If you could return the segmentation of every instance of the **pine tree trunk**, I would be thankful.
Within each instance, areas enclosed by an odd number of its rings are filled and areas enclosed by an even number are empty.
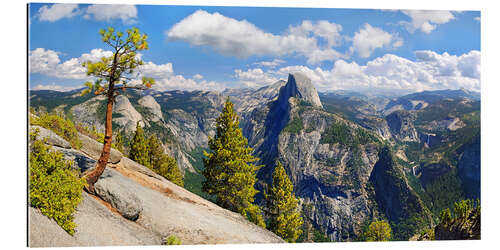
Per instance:
[[[95,194],[94,185],[102,174],[105,169],[110,155],[112,140],[112,121],[113,97],[112,92],[108,97],[108,101],[107,105],[105,127],[105,134],[103,148],[102,152],[98,161],[95,168],[89,173],[85,175],[85,177],[87,184],[86,188],[89,193]]]

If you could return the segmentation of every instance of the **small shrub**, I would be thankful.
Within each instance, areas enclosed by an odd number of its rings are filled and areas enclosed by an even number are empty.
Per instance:
[[[71,169],[71,162],[63,160],[63,155],[58,152],[50,151],[50,146],[45,145],[42,141],[36,139],[38,131],[34,133],[30,133],[31,142],[29,160],[29,201],[31,206],[40,209],[41,213],[53,219],[66,231],[73,236],[76,225],[73,221],[73,214],[77,206],[81,200],[81,194],[84,184],[84,180],[79,177],[77,172]]]
[[[68,119],[64,119],[64,118],[56,114],[49,114],[45,113],[38,118],[33,117],[29,122],[33,125],[37,125],[53,131],[58,135],[62,137],[66,140],[75,148],[81,148],[82,144],[78,137],[78,132],[74,125],[72,121]]]
[[[168,245],[181,245],[182,243],[182,242],[179,238],[174,235],[172,235],[168,236],[165,240],[165,244]]]

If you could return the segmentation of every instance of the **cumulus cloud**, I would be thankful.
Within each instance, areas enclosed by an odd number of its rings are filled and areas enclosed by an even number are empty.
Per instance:
[[[80,65],[86,61],[94,62],[99,60],[103,57],[108,57],[113,55],[112,51],[108,51],[101,49],[92,49],[89,53],[85,53],[78,57],[72,58],[62,62],[59,56],[62,53],[51,50],[42,48],[38,48],[29,52],[29,73],[37,73],[48,76],[63,79],[91,80],[91,77],[87,76],[85,68]],[[194,75],[192,79],[174,73],[173,67],[172,63],[158,64],[151,62],[146,62],[138,67],[130,84],[140,83],[141,76],[155,77],[156,83],[153,88],[161,91],[178,89],[185,90],[222,90],[226,87],[222,84],[214,81],[203,80],[203,76],[199,74]],[[82,86],[69,87],[65,87],[53,84],[51,85],[43,85],[39,84],[32,89],[48,89],[62,91],[73,89]],[[142,56],[138,54],[139,59]]]
[[[120,19],[123,23],[128,24],[132,24],[137,22],[137,14],[138,12],[136,6],[132,5],[121,5],[101,4],[96,5],[90,5],[85,11],[84,18],[89,19],[94,19],[98,21],[110,21],[114,19]]]
[[[65,79],[87,79],[86,69],[80,65],[86,61],[90,61],[95,62],[104,56],[108,57],[112,55],[112,51],[105,51],[101,49],[94,49],[89,53],[85,53],[77,58],[72,58],[61,63],[58,52],[51,50],[42,48],[38,48],[29,52],[30,73],[38,73],[53,77]]]
[[[447,53],[439,54],[432,51],[416,51],[416,61],[409,60],[392,54],[387,54],[369,61],[364,65],[360,65],[355,62],[348,62],[341,59],[336,61],[330,70],[326,70],[319,67],[313,68],[301,65],[283,67],[277,70],[271,70],[263,71],[259,69],[250,69],[244,72],[251,73],[252,78],[247,77],[248,85],[252,85],[251,80],[255,81],[254,85],[263,79],[285,79],[290,72],[301,72],[309,77],[318,90],[323,91],[343,89],[344,90],[369,91],[378,90],[400,90],[415,91],[464,88],[469,90],[480,91],[480,51],[473,51],[459,56],[451,55]]]
[[[352,39],[352,45],[350,48],[350,53],[357,53],[360,57],[365,58],[369,57],[373,52],[376,48],[390,47],[395,48],[399,47],[403,45],[403,41],[396,36],[376,27],[374,27],[367,23],[366,23],[358,32],[357,31]]]
[[[474,20],[478,22],[481,22],[481,17],[475,17]]]
[[[38,11],[38,19],[41,21],[55,22],[56,21],[65,18],[70,18],[78,14],[79,13],[77,4],[54,4],[49,7],[48,5],[43,5]]]
[[[224,16],[217,12],[211,13],[202,10],[198,10],[174,25],[173,27],[166,32],[167,38],[172,41],[183,41],[195,46],[207,46],[224,55],[244,58],[254,55],[260,56],[265,55],[281,56],[294,54],[304,56],[308,59],[308,63],[313,64],[328,60],[332,61],[342,56],[341,54],[333,50],[332,47],[338,45],[340,41],[339,31],[343,28],[339,25],[325,21],[320,21],[316,23],[309,21],[305,21],[297,26],[290,26],[286,32],[281,35],[277,35],[263,31],[251,23],[245,20],[238,20]],[[318,39],[326,39],[327,46],[319,46]]]
[[[265,72],[260,68],[256,68],[254,69],[250,69],[246,71],[241,70],[236,68],[234,77],[239,80],[240,83],[245,87],[258,87],[268,85],[275,82],[280,79],[275,77],[273,73],[271,72]]]
[[[416,30],[420,30],[425,33],[429,34],[436,29],[437,25],[447,23],[455,18],[454,14],[450,11],[436,10],[403,10],[402,13],[403,13],[411,18],[410,22],[405,21],[401,21],[400,24],[404,26],[410,33],[414,33]]]

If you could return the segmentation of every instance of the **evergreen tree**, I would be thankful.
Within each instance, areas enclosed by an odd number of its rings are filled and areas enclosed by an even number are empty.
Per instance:
[[[133,28],[126,31],[126,36],[123,32],[117,31],[110,26],[107,30],[101,29],[99,32],[103,42],[111,47],[112,51],[112,55],[101,57],[99,61],[86,61],[81,65],[86,68],[87,75],[91,76],[95,79],[94,83],[89,81],[84,84],[87,88],[81,92],[82,96],[91,93],[97,96],[100,95],[105,96],[107,100],[105,118],[105,128],[102,152],[98,160],[95,168],[84,176],[87,182],[85,189],[91,193],[95,193],[94,185],[102,174],[105,169],[110,156],[112,141],[112,116],[113,106],[116,96],[124,93],[128,89],[145,89],[150,88],[155,82],[153,78],[142,76],[142,84],[129,85],[129,82],[136,79],[135,72],[138,66],[143,65],[143,62],[138,55],[139,51],[148,49],[147,35],[140,33],[139,29]]]
[[[153,134],[148,139],[148,151],[150,166],[154,172],[164,177],[172,182],[177,185],[182,187],[184,186],[183,177],[178,167],[175,158],[171,157],[164,153],[163,147],[157,136]]]
[[[215,137],[209,137],[208,145],[211,151],[209,153],[204,152],[205,157],[203,160],[205,169],[203,171],[206,180],[203,184],[203,191],[216,196],[216,203],[221,206],[232,211],[240,213],[250,221],[260,226],[265,227],[260,208],[257,205],[253,204],[255,195],[258,191],[254,188],[256,181],[256,172],[261,167],[254,164],[258,159],[252,155],[253,149],[248,146],[247,139],[243,136],[241,128],[239,128],[239,118],[234,109],[233,104],[228,98],[221,114],[216,121],[216,132]]]
[[[370,224],[367,232],[365,232],[365,237],[367,241],[389,241],[391,238],[391,233],[392,231],[390,225],[384,220],[375,220]]]
[[[284,168],[279,160],[272,177],[273,178],[272,187],[268,189],[268,193],[266,196],[267,207],[270,215],[270,230],[272,231],[285,240],[291,243],[296,241],[302,232],[301,228],[303,221],[298,210],[298,201],[293,192],[293,185],[288,177]]]
[[[143,165],[147,167],[151,167],[149,158],[148,153],[148,149],[146,141],[144,136],[144,132],[142,128],[139,124],[139,122],[137,122],[136,129],[134,136],[130,144],[130,147],[129,158],[138,163]]]

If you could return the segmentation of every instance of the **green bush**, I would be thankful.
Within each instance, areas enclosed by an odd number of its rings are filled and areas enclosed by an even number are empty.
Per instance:
[[[165,241],[166,241],[165,244],[168,245],[181,245],[182,243],[182,242],[179,238],[174,235],[171,235],[167,237]]]
[[[71,169],[72,162],[63,160],[63,155],[58,152],[50,151],[50,146],[45,145],[42,141],[36,139],[38,131],[34,133],[30,133],[30,139],[31,141],[29,159],[29,202],[31,206],[40,209],[41,213],[55,220],[64,230],[73,236],[76,225],[73,221],[73,214],[77,206],[81,200],[81,194],[84,184],[84,180],[79,177],[77,172]]]
[[[284,127],[282,131],[285,132],[287,132],[293,134],[298,134],[304,127],[303,122],[301,118],[295,118],[292,120]]]
[[[78,132],[74,125],[72,121],[68,119],[64,119],[64,118],[56,114],[49,114],[46,113],[39,116],[41,117],[31,119],[30,122],[33,125],[37,125],[45,128],[51,130],[66,140],[75,148],[81,148],[82,144],[78,137]]]

